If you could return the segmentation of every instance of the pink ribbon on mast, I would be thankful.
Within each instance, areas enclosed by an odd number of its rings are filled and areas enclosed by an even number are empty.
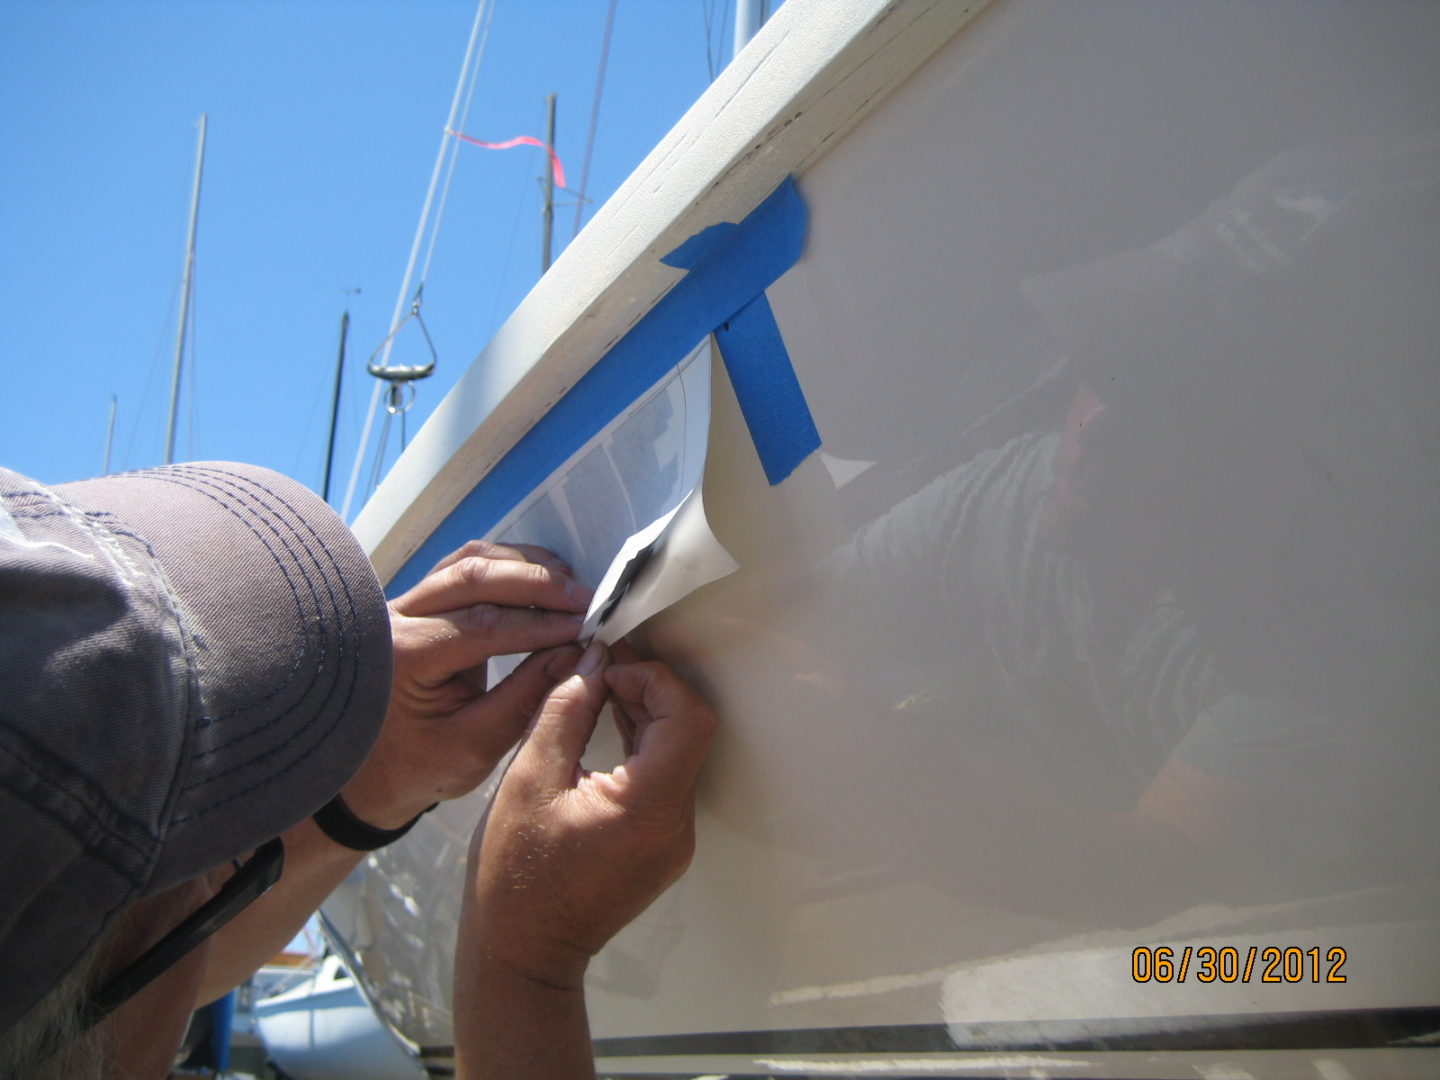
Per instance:
[[[545,150],[549,156],[555,183],[560,188],[565,188],[565,177],[561,161],[553,148],[535,137],[522,135],[502,142],[491,142],[483,141],[451,129],[448,133],[460,140],[486,149],[501,150],[523,145],[535,146]]]

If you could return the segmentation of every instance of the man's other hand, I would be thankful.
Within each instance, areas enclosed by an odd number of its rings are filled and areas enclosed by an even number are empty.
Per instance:
[[[609,665],[605,652],[598,644],[586,652],[574,674],[549,692],[499,790],[487,822],[472,848],[457,966],[457,995],[465,996],[464,982],[495,969],[558,989],[579,989],[589,958],[684,872],[694,850],[694,788],[715,728],[715,716],[691,688],[663,663],[638,662]],[[608,695],[613,700],[629,756],[612,772],[589,772],[579,763]]]
[[[417,585],[390,603],[394,672],[389,709],[381,735],[363,767],[341,792],[347,805],[362,820],[378,828],[398,828],[435,802],[463,796],[484,780],[518,739],[549,689],[573,670],[580,650],[573,645],[592,595],[561,560],[541,547],[473,541],[437,564]],[[492,688],[486,685],[486,664],[491,657],[532,652],[515,671]]]

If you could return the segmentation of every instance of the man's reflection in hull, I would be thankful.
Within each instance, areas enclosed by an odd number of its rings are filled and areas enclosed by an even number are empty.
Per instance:
[[[1346,139],[1279,155],[1161,244],[1029,280],[1025,290],[1066,352],[1067,412],[1047,431],[1023,433],[951,469],[859,531],[829,570],[864,584],[877,654],[866,661],[898,672],[890,726],[921,736],[886,740],[891,766],[917,796],[906,812],[941,815],[958,826],[953,860],[926,853],[926,874],[997,901],[1084,911],[1087,897],[1054,897],[1054,882],[1113,874],[1114,890],[1088,898],[1096,923],[1138,924],[1197,901],[1259,903],[1434,879],[1440,650],[1440,441],[1433,419],[1440,400],[1437,139],[1431,135]],[[929,640],[928,655],[885,656],[885,618],[906,629],[892,640]],[[938,790],[952,793],[944,807],[925,804]]]

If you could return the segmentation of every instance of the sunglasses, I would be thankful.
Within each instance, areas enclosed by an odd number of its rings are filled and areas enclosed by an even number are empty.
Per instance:
[[[114,976],[88,1000],[82,1014],[83,1029],[87,1030],[114,1011],[220,929],[273,886],[283,873],[284,844],[278,837],[263,844],[246,861],[234,860],[236,871],[213,896],[146,951]]]

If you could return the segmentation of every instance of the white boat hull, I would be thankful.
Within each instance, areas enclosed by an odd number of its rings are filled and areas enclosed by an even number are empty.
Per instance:
[[[255,1028],[265,1046],[268,1059],[293,1080],[423,1080],[426,1074],[414,1057],[380,1021],[337,956],[329,956],[315,973],[287,991],[259,1000],[251,1007]]]
[[[651,619],[640,637],[707,688],[724,721],[700,796],[699,855],[689,875],[595,961],[589,994],[601,1066],[616,1075],[1424,1076],[1440,1069],[1437,796],[1440,761],[1440,365],[1437,358],[1440,6],[1382,3],[994,2],[976,16],[961,4],[791,1],[538,286],[407,454],[357,524],[386,574],[403,583],[464,530],[546,542],[597,579],[621,540],[685,493],[679,448],[708,433],[703,492],[711,526],[741,568]],[[765,474],[775,447],[744,423],[736,397],[756,392],[727,352],[703,411],[663,377],[657,397],[600,401],[622,424],[583,441],[506,501],[475,484],[527,454],[520,437],[686,277],[660,258],[708,225],[740,221],[792,172],[808,217],[803,254],[763,289],[822,445],[776,484]],[[436,1064],[448,1054],[450,951],[467,842],[494,784],[429,816],[403,843],[376,855],[344,930],[387,1017]],[[668,341],[678,364],[700,338]],[[654,436],[648,456],[613,449]]]

